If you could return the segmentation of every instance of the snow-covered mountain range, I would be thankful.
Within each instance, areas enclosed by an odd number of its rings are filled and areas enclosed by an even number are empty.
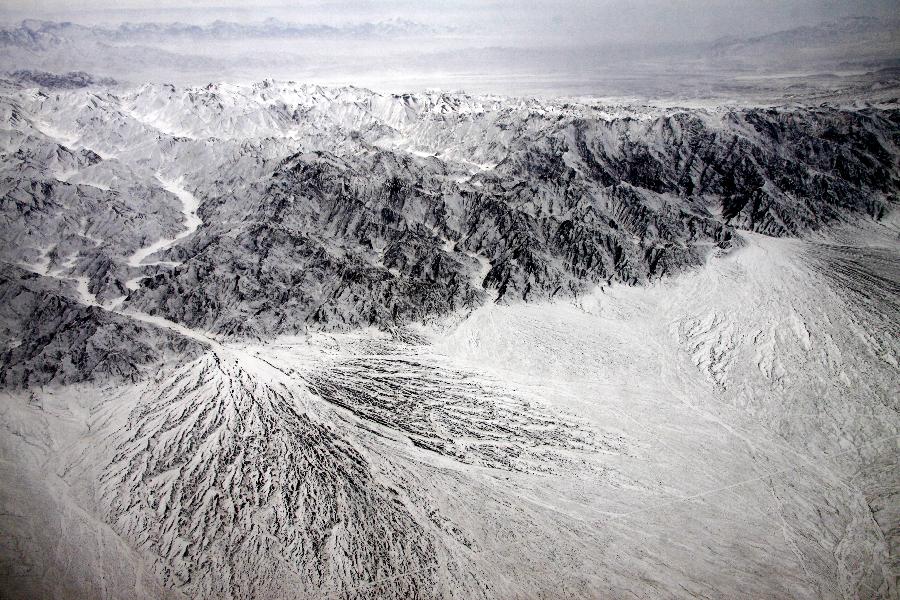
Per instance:
[[[446,598],[720,597],[897,598],[900,561],[899,263],[900,109],[895,101],[688,107],[427,92],[396,94],[268,80],[250,84],[125,85],[90,75],[20,71],[0,82],[0,299],[0,451],[0,576],[10,597],[187,598],[323,597]]]

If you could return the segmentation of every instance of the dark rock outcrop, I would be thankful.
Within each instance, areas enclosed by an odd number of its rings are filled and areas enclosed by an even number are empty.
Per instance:
[[[202,345],[179,335],[94,306],[85,306],[65,295],[63,288],[40,276],[9,265],[0,266],[0,336],[3,342],[0,357],[0,385],[23,387],[53,383],[68,384],[97,379],[104,380],[135,381],[145,376],[148,368],[171,356],[188,357],[202,351]]]

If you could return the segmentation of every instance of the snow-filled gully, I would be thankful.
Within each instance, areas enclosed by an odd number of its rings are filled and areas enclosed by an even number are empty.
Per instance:
[[[131,267],[139,268],[144,266],[161,265],[178,266],[170,261],[159,261],[151,263],[143,262],[148,258],[160,251],[170,247],[182,239],[194,233],[202,224],[202,220],[197,214],[199,202],[194,195],[183,187],[182,179],[172,180],[164,179],[158,173],[156,177],[162,187],[179,198],[182,204],[182,210],[184,217],[184,230],[173,238],[162,238],[138,250],[127,258],[127,264]],[[138,289],[140,281],[146,276],[139,276],[126,281],[126,287],[130,290]]]

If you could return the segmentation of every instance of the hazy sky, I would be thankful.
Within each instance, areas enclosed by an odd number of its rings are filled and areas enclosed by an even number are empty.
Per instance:
[[[748,35],[763,33],[855,15],[893,17],[900,13],[898,0],[556,0],[339,0],[334,2],[269,0],[255,3],[244,0],[202,0],[191,2],[171,0],[0,0],[7,18],[34,17],[71,20],[78,22],[139,20],[205,22],[217,19],[261,20],[270,17],[305,23],[333,23],[404,18],[429,24],[490,31],[499,38],[537,35],[540,41],[591,41],[600,38],[613,41],[646,41],[648,37],[658,41],[699,40],[728,35]]]

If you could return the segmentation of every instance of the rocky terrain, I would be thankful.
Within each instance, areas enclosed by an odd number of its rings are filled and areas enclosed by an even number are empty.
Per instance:
[[[325,87],[268,80],[247,85],[122,85],[87,75],[20,72],[0,82],[0,300],[0,587],[9,598],[254,598],[258,597],[511,598],[658,597],[897,598],[900,542],[898,228],[900,110],[894,102],[684,107],[438,93],[382,94],[355,87]]]
[[[659,109],[438,94],[386,96],[355,88],[331,89],[265,81],[255,85],[179,89],[169,86],[146,86],[133,90],[86,88],[48,92],[11,83],[3,102],[8,123],[3,207],[8,225],[3,252],[7,260],[67,279],[86,278],[86,291],[106,306],[113,302],[221,335],[243,337],[373,325],[383,329],[479,306],[491,297],[501,303],[575,296],[614,282],[639,284],[701,264],[712,249],[730,247],[738,229],[778,236],[795,235],[839,222],[883,218],[899,187],[896,154],[898,113],[895,108],[822,106],[813,108]],[[198,218],[181,225],[186,198]],[[179,242],[150,248],[150,241],[177,238]]]

